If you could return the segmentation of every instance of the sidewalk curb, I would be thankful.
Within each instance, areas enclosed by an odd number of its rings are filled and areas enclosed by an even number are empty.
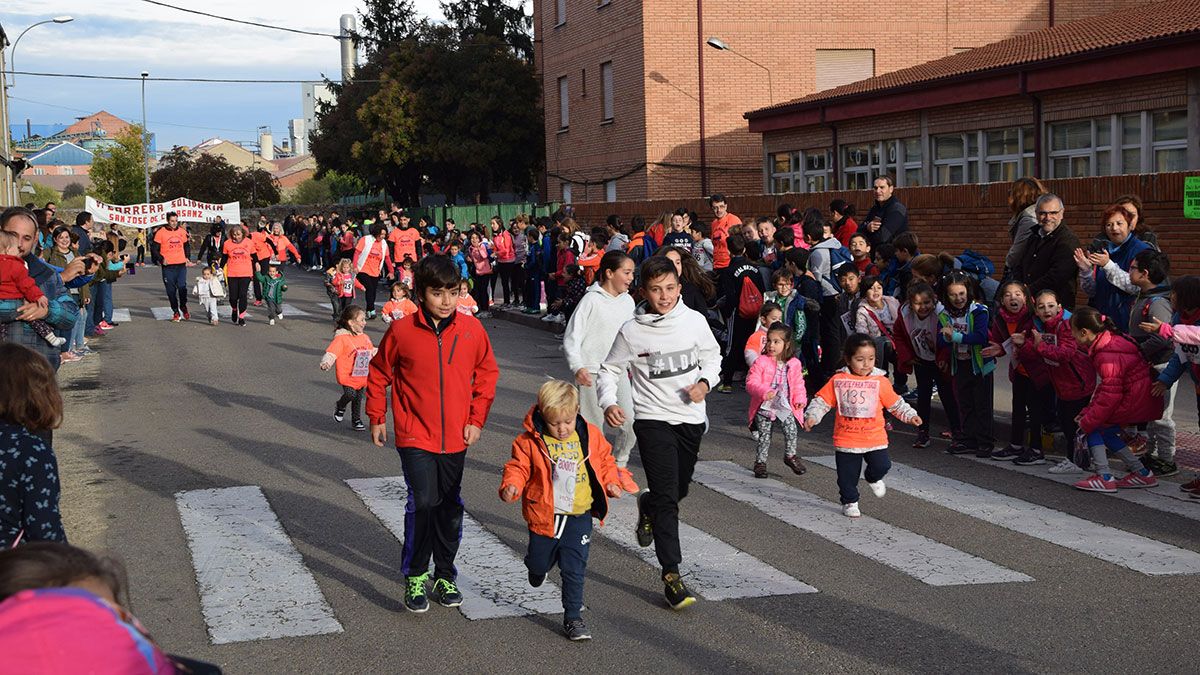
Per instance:
[[[533,315],[524,314],[519,310],[498,310],[494,308],[490,310],[494,318],[501,319],[506,321],[557,335],[562,335],[565,331],[565,324],[561,324],[542,321],[543,314]]]

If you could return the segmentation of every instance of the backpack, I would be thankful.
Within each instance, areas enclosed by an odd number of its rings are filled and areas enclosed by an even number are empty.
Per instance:
[[[991,260],[986,256],[969,249],[965,249],[963,253],[956,258],[961,269],[972,274],[978,278],[992,275],[995,271],[995,266]]]
[[[748,275],[743,277],[738,301],[737,310],[738,316],[744,319],[756,319],[763,304],[763,295],[751,277]]]
[[[840,246],[836,248],[825,249],[829,252],[830,265],[829,282],[839,293],[842,291],[837,275],[837,271],[843,264],[854,264],[852,256],[845,246]]]

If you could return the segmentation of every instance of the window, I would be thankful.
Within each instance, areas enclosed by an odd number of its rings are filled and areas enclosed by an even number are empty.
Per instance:
[[[818,92],[872,77],[875,75],[874,49],[817,49],[815,59],[815,87]]]
[[[605,182],[605,193],[607,202],[617,202],[617,180],[610,180]]]
[[[1083,120],[1050,125],[1050,159],[1051,177],[1059,178],[1107,175],[1112,173],[1112,116],[1089,120]]]
[[[572,203],[572,184],[568,183],[562,183],[561,186],[562,199],[563,203],[568,204]]]
[[[73,166],[64,166],[62,170],[62,175],[74,175]]]
[[[769,173],[770,177],[769,191],[773,194],[780,194],[794,192],[793,181],[797,172],[801,158],[801,152],[786,152],[784,153],[776,153],[769,156]]]
[[[978,182],[978,160],[979,150],[978,131],[967,133],[932,136],[933,162],[933,185],[959,184]]]
[[[555,26],[557,27],[566,23],[566,0],[555,0]]]
[[[1075,177],[1177,171],[1186,170],[1187,114],[1186,109],[1178,109],[1106,116],[1088,120],[1079,120],[1049,125],[1050,147],[1050,172],[1052,177]]]
[[[919,137],[842,146],[842,189],[869,189],[876,178],[887,175],[893,176],[898,185],[922,185],[921,174],[921,143]]]
[[[1156,112],[1151,114],[1153,134],[1152,140],[1153,168],[1154,172],[1165,172],[1182,171],[1187,169],[1187,110],[1180,110]]]
[[[831,162],[831,153],[827,150],[814,150],[804,152],[804,192],[823,192],[829,187],[829,169]]]
[[[560,115],[560,130],[566,130],[569,126],[569,96],[568,79],[566,76],[558,78],[559,103]]]
[[[773,195],[792,192],[824,192],[829,186],[829,167],[831,163],[831,153],[825,149],[776,153],[769,156],[768,161],[769,184],[768,189]]]
[[[613,111],[613,66],[612,62],[606,62],[601,64],[600,68],[602,91],[602,121],[612,121],[614,116]]]
[[[1032,127],[989,130],[984,132],[984,161],[985,167],[984,182],[1010,182],[1020,177],[1033,175],[1034,153],[1033,148],[1034,132]]]

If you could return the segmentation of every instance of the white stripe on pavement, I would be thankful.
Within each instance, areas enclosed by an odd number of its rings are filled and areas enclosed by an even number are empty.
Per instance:
[[[284,303],[281,307],[283,316],[309,316],[309,313],[298,308],[295,305]]]
[[[181,492],[176,494],[177,505],[190,548],[200,594],[202,611],[213,643],[217,644],[284,637],[342,632],[342,627],[258,486],[244,486]]]
[[[331,312],[333,308],[331,303],[323,302],[321,303],[317,303],[317,306],[323,309],[330,310]]]
[[[1087,520],[960,481],[944,477],[894,462],[885,482],[889,488],[1027,536],[1045,541],[1149,575],[1200,574],[1200,554]],[[809,458],[815,463],[831,468],[835,466],[834,456]]]
[[[113,321],[119,323],[131,322],[131,317],[130,310],[126,308],[120,308],[118,309],[114,309],[112,313]]]
[[[460,610],[465,617],[472,620],[519,616],[537,613],[562,613],[561,593],[555,584],[547,579],[540,588],[529,587],[526,566],[513,550],[481,525],[468,514],[464,514],[461,543],[455,562],[459,572],[457,583],[465,598]],[[402,476],[390,477],[345,480],[368,508],[399,541],[403,543],[406,500],[406,486]]]
[[[818,592],[816,588],[797,580],[774,567],[731,545],[681,521],[678,528],[683,556],[680,571],[690,590],[711,601],[738,598],[759,597]],[[631,551],[657,569],[658,563],[653,547],[642,548],[636,543],[635,527],[637,510],[634,495],[625,495],[621,499],[609,499],[609,511],[603,527],[598,527],[594,531]]]
[[[745,468],[728,461],[709,461],[696,464],[694,481],[753,507],[788,524],[826,539],[853,552],[869,558],[933,586],[941,586],[1032,581],[1031,577],[945,545],[918,534],[866,516],[854,519],[843,516],[838,506],[816,495],[773,479],[757,479]]]
[[[157,321],[169,320],[173,318],[173,311],[168,307],[151,307],[150,310]]]
[[[1200,521],[1200,500],[1190,499],[1187,494],[1179,490],[1178,485],[1170,481],[1161,480],[1158,487],[1123,490],[1116,493],[1091,493],[1099,497],[1114,498],[1141,505],[1153,509],[1181,516],[1196,521]],[[1092,474],[1090,471],[1073,474],[1049,474],[1048,470],[1058,459],[1047,459],[1046,465],[1021,466],[1009,461],[1000,461],[970,456],[964,456],[976,462],[1048,480],[1068,486]]]

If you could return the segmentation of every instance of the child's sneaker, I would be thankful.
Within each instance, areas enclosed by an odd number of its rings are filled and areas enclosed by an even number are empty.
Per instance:
[[[276,322],[277,321],[273,318],[271,318],[268,323],[270,324],[268,325],[274,326]]]
[[[929,447],[930,443],[930,437],[927,431],[918,430],[916,438],[913,443],[912,448],[921,449]]]
[[[990,459],[1001,461],[1011,461],[1016,459],[1024,453],[1024,448],[1010,444],[1008,447],[991,453],[990,455]]]
[[[1176,463],[1163,460],[1151,454],[1148,454],[1142,458],[1143,465],[1158,477],[1167,477],[1176,475],[1180,472]]]
[[[664,586],[664,596],[671,609],[678,611],[683,609],[695,603],[696,599],[689,591],[678,573],[666,573],[663,578]]]
[[[867,482],[867,485],[876,497],[881,498],[885,496],[886,492],[886,485],[882,479],[875,482]]]
[[[422,613],[428,610],[429,605],[425,587],[430,575],[427,571],[421,575],[406,577],[406,588],[404,598],[404,605],[407,610],[414,613]]]
[[[1193,493],[1200,493],[1200,478],[1197,478],[1189,482],[1180,485],[1180,490],[1184,492]]]
[[[1094,474],[1072,485],[1079,490],[1107,493],[1113,493],[1117,492],[1117,482],[1111,475],[1103,474]]]
[[[214,326],[218,325],[218,319],[213,317],[210,321],[210,325]]]
[[[638,518],[635,531],[638,544],[643,548],[650,546],[653,542],[653,524],[649,515],[645,510],[643,502],[648,496],[649,492],[645,492],[638,495],[636,502],[638,513]]]
[[[996,452],[993,446],[989,445],[985,445],[978,448],[975,453],[975,458],[987,459],[992,458]]]
[[[733,390],[732,386],[727,384],[719,384],[715,389],[716,393],[728,394],[732,394]]]
[[[354,420],[353,425],[354,430],[365,430],[366,426],[364,422],[360,419],[358,420]]]
[[[344,410],[335,410],[334,417],[335,421],[341,423],[344,419]]]
[[[783,462],[797,475],[802,475],[806,473],[807,469],[797,455],[792,455],[788,456],[785,456]]]
[[[1043,452],[1032,448],[1028,448],[1023,451],[1021,455],[1014,460],[1014,464],[1022,466],[1027,466],[1044,464],[1046,460]]]
[[[1116,488],[1120,489],[1147,488],[1156,487],[1158,483],[1157,479],[1153,473],[1148,470],[1145,475],[1136,472],[1132,472],[1116,482]]]
[[[765,462],[755,462],[753,466],[753,474],[755,478],[768,478],[768,473],[767,468]]]
[[[566,637],[572,641],[579,641],[590,640],[592,636],[581,618],[577,618],[570,620],[564,620],[563,626]]]
[[[852,502],[854,503],[844,504],[842,508],[844,517],[857,518],[861,517],[861,513],[858,502]]]
[[[462,605],[463,601],[463,596],[453,581],[447,579],[439,578],[433,582],[432,596],[434,600],[444,607],[458,607]]]
[[[977,448],[968,446],[961,442],[957,441],[953,441],[949,447],[945,451],[947,454],[958,455],[972,454],[977,452]]]
[[[1064,459],[1049,469],[1048,473],[1059,475],[1063,475],[1084,473],[1084,469],[1080,467],[1071,460],[1069,459]]]
[[[107,330],[114,328],[115,326],[106,321],[102,321],[97,324],[98,327],[102,329]],[[178,312],[175,315],[177,321],[178,316]]]
[[[634,480],[631,471],[624,467],[618,467],[617,470],[619,484],[624,491],[630,494],[635,494],[641,490]]]
[[[66,338],[61,337],[53,334],[49,334],[45,339],[46,342],[51,345],[56,347],[60,347],[67,342]]]
[[[182,312],[182,316],[183,320],[190,320],[190,314],[187,310],[183,310]]]
[[[530,570],[528,573],[528,579],[530,586],[537,588],[541,586],[544,582],[546,578],[546,574],[536,574]]]

